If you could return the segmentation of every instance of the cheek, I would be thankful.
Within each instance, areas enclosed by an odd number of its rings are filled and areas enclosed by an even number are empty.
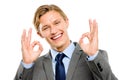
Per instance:
[[[65,32],[67,32],[68,25],[67,27],[65,24],[63,28],[62,26],[62,30]]]
[[[64,28],[63,26],[64,30],[67,30],[68,26],[69,26],[68,23],[65,23],[63,24]]]
[[[48,40],[50,38],[50,34],[48,33],[43,33],[42,36],[42,38],[46,38]]]
[[[50,40],[51,39],[46,37],[45,40],[50,44],[48,45],[52,45],[52,41]]]
[[[65,24],[63,24],[58,27],[60,31],[61,30],[66,31],[67,27],[67,25]]]
[[[45,38],[46,36],[46,34],[42,33],[41,31],[39,35],[41,36],[39,37]]]

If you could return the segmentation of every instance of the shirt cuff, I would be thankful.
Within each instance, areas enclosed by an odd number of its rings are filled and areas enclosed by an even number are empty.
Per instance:
[[[27,69],[29,69],[35,64],[33,63],[29,64],[25,64],[22,60],[21,62],[22,66]]]
[[[94,60],[97,56],[99,51],[98,51],[92,56],[87,56],[88,61],[90,61]]]

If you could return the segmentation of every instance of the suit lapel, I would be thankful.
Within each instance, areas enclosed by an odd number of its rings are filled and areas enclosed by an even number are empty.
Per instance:
[[[82,52],[78,44],[75,44],[76,47],[72,55],[72,57],[69,65],[67,74],[66,79],[67,80],[71,80],[73,75],[73,71],[74,72],[78,62],[80,58]]]
[[[50,54],[48,52],[48,55],[46,55],[44,60],[43,63],[44,68],[46,73],[47,79],[48,80],[54,80],[54,74],[52,66],[52,60]]]

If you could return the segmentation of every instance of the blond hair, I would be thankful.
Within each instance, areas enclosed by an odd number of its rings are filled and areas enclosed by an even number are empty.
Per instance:
[[[65,21],[67,18],[67,17],[65,13],[57,6],[52,4],[53,5],[43,5],[39,7],[38,8],[35,13],[33,23],[35,27],[35,28],[37,31],[38,33],[39,31],[39,27],[40,21],[39,21],[41,17],[42,16],[48,12],[53,10],[58,12],[63,18]]]

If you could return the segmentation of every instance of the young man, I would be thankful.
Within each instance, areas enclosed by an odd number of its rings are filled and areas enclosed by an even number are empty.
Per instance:
[[[26,35],[26,31],[24,29],[22,36],[21,42],[22,48],[22,54],[23,58],[20,65],[16,75],[15,78],[15,80],[117,80],[117,79],[112,72],[112,71],[108,62],[107,55],[107,53],[103,50],[99,50],[98,47],[98,26],[96,20],[89,20],[90,32],[84,33],[78,43],[76,42],[72,42],[69,37],[67,31],[67,30],[69,26],[69,21],[66,15],[65,14],[58,6],[54,5],[41,5],[37,10],[34,17],[34,24],[37,31],[37,33],[40,37],[45,38],[51,47],[51,48],[47,54],[43,56],[39,57],[41,53],[43,50],[42,45],[37,41],[35,41],[31,43],[31,39],[32,29],[29,29],[28,35]],[[83,40],[86,36],[90,42],[86,44]],[[39,46],[38,50],[34,50],[35,45],[36,46]],[[60,53],[60,57],[59,59],[55,56],[58,56]],[[59,61],[61,57],[62,59],[63,60]]]

